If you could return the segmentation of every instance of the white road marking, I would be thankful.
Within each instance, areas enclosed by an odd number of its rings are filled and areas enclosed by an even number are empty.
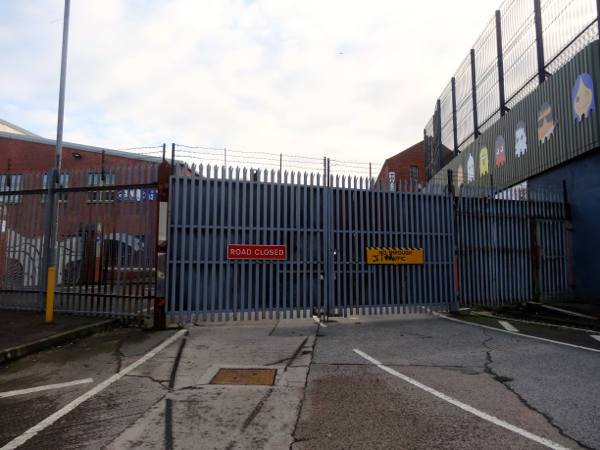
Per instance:
[[[316,315],[313,315],[313,319],[321,326],[323,327],[327,327],[327,325],[323,324],[320,320]]]
[[[591,337],[599,341],[600,341],[600,335],[591,335]]]
[[[594,352],[600,353],[600,350],[557,341],[552,340],[530,335],[517,333],[510,331],[479,324],[475,323],[468,322],[461,320],[448,317],[435,312],[431,312],[431,314],[444,319],[456,322],[467,325],[475,326],[488,329],[495,331],[512,334],[518,336],[525,338],[529,338],[543,341],[566,346],[582,349]]]
[[[94,396],[153,357],[173,342],[188,330],[181,330],[154,349],[135,362],[90,390],[47,418],[37,424],[18,437],[14,439],[1,448],[0,450],[13,450],[17,448],[46,428],[73,410],[81,404]]]
[[[0,398],[4,398],[36,392],[67,387],[94,382],[92,378],[83,379],[74,381],[56,384],[42,386],[24,389],[4,392],[0,392]]]
[[[505,321],[498,321],[505,329],[514,332],[519,332],[519,330],[509,323]]]
[[[519,428],[461,402],[429,387],[390,368],[383,365],[378,361],[358,349],[354,349],[355,352],[381,369],[423,390],[460,408],[474,415],[499,426],[514,432],[522,436],[555,450],[569,450],[568,448],[549,440],[531,433],[523,429]]]

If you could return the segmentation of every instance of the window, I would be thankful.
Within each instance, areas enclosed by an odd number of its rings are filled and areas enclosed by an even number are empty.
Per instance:
[[[9,192],[18,191],[22,190],[21,182],[22,182],[22,174],[7,174],[5,175],[0,175],[0,192]],[[22,196],[20,195],[0,195],[0,202],[21,202]]]
[[[410,166],[409,170],[410,180],[411,181],[418,181],[418,166]]]
[[[58,188],[68,188],[70,179],[69,178],[69,174],[61,174]],[[68,198],[68,193],[60,193],[59,196],[59,202],[66,202]],[[43,189],[47,189],[47,174],[43,174]],[[41,200],[44,201],[45,197],[44,195]]]
[[[88,178],[87,182],[88,186],[106,186],[115,185],[115,174],[104,174],[104,181],[101,174],[88,174]],[[99,191],[91,191],[87,193],[87,201],[113,202],[115,198],[115,190],[101,190]]]

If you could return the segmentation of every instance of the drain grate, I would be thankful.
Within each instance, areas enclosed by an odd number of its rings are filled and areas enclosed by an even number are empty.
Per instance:
[[[216,376],[212,380],[210,384],[235,385],[273,385],[277,371],[274,369],[220,369]]]

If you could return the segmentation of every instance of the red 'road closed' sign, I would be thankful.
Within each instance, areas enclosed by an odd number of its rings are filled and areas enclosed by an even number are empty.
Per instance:
[[[287,260],[287,246],[265,245],[228,245],[227,252],[228,259],[262,259]]]

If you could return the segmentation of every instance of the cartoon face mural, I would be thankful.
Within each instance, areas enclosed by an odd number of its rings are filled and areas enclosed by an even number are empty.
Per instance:
[[[576,80],[574,85],[572,94],[573,110],[573,115],[574,121],[578,121],[581,122],[583,116],[589,117],[591,110],[597,111],[596,110],[593,81],[592,77],[586,73],[582,73]]]
[[[458,186],[462,185],[463,183],[463,168],[462,164],[460,164],[457,171],[457,182]]]
[[[519,121],[516,126],[515,135],[515,152],[517,157],[522,156],[527,150],[526,126],[523,121]]]
[[[545,102],[540,108],[538,115],[538,139],[541,143],[545,143],[547,139],[549,140],[554,132],[555,129],[559,122],[558,120],[554,119],[552,106],[549,102]]]
[[[489,163],[488,150],[485,146],[481,148],[480,153],[479,159],[480,175],[484,175],[488,173],[489,171]]]
[[[505,141],[502,135],[501,135],[497,137],[495,144],[495,166],[498,167],[502,165],[506,162],[505,147]]]
[[[475,174],[474,159],[472,155],[469,155],[468,161],[467,164],[467,182],[469,182],[469,183],[473,181],[475,177]]]

